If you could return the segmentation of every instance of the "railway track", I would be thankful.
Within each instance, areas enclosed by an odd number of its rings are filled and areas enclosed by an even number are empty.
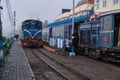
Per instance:
[[[56,72],[61,76],[65,79],[63,80],[90,80],[90,79],[73,70],[68,67],[67,67],[63,64],[60,63],[54,59],[47,55],[42,51],[39,49],[33,49],[31,50],[32,54],[33,54],[37,57],[35,58],[39,58],[38,59],[43,61]]]
[[[39,49],[37,50],[35,50],[33,51],[36,56],[37,57],[43,61],[54,70],[59,74],[65,78],[67,80],[90,80],[90,79],[82,75],[75,71],[74,71],[68,67],[67,68],[64,64],[60,63],[56,60],[47,55],[42,51]]]
[[[24,48],[26,55],[28,59],[33,72],[35,76],[35,80],[67,80],[65,78],[61,76],[52,69],[45,63],[40,59],[39,59],[37,55],[35,55],[33,50],[26,48]]]
[[[65,79],[58,79],[61,80],[119,80],[119,68],[116,67],[109,64],[104,64],[106,63],[99,62],[83,57],[79,57],[79,56],[75,58],[68,57],[62,56],[61,58],[61,56],[50,53],[47,51],[41,48],[42,49],[33,49],[29,51],[32,54],[36,57],[38,57],[37,60],[38,58],[40,62],[41,61],[43,60],[45,64],[47,64],[50,68],[51,66],[53,70],[57,73]],[[113,74],[114,72],[114,75],[110,76],[108,75],[111,75],[111,69]],[[100,67],[102,66],[105,68]],[[72,74],[72,75],[70,74],[71,72]],[[76,78],[74,77],[77,76]],[[28,55],[30,55],[29,53]]]

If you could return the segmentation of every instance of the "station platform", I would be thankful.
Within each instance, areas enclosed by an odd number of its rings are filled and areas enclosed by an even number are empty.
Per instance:
[[[10,53],[8,55],[4,65],[2,69],[1,67],[0,74],[0,80],[35,80],[35,78],[31,69],[28,61],[26,56],[25,55],[23,48],[21,46],[21,42],[19,41],[15,41],[12,45],[11,50],[10,48]]]

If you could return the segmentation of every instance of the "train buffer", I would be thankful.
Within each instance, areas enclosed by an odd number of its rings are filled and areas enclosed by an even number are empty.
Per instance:
[[[10,53],[9,53],[5,62],[5,65],[1,68],[0,73],[0,80],[34,80],[35,78],[31,69],[28,61],[25,55],[23,48],[22,49],[20,41],[16,41],[12,44],[12,48],[10,49]]]

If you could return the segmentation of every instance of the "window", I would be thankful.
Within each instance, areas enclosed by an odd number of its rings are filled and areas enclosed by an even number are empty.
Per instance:
[[[118,4],[118,0],[113,0],[113,4]]]
[[[40,23],[36,22],[35,25],[35,26],[38,30],[40,27]]]
[[[32,24],[28,22],[27,21],[25,25],[27,29],[30,29],[32,25]]]
[[[64,36],[67,40],[68,36],[68,26],[66,24],[64,27]]]
[[[106,15],[108,16],[103,16],[101,19],[101,31],[109,31],[111,26],[112,20],[112,16],[110,15]]]
[[[103,0],[103,7],[106,7],[107,5],[107,0]]]
[[[96,0],[96,9],[99,9],[100,3],[100,1],[98,0]]]

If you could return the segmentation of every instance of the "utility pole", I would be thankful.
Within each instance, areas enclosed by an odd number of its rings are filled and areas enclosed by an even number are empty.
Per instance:
[[[16,11],[14,11],[14,35],[15,37],[15,32],[16,20]]]
[[[0,60],[3,56],[2,47],[3,47],[2,42],[2,26],[1,15],[1,11],[3,8],[1,5],[1,0],[0,1]]]
[[[72,20],[72,49],[70,50],[72,50],[69,54],[69,55],[74,57],[75,56],[74,47],[75,47],[73,41],[74,43],[73,39],[74,41],[74,21],[75,9],[75,0],[73,0],[73,7]]]
[[[0,36],[0,40],[2,40],[2,26],[1,15],[1,10],[4,8],[0,5]],[[0,3],[1,5],[1,0],[0,1]]]

